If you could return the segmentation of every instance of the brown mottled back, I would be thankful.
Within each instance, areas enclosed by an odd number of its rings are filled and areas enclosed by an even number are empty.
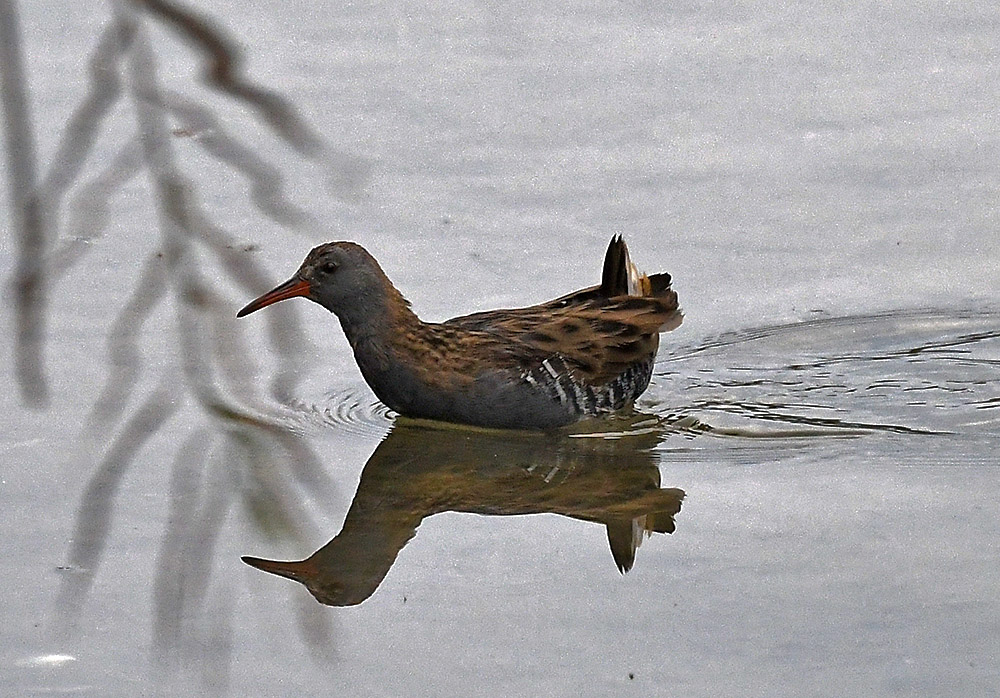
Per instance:
[[[495,350],[509,357],[516,357],[526,369],[552,356],[559,355],[579,380],[590,385],[601,385],[615,378],[632,365],[651,359],[657,350],[659,333],[674,329],[682,323],[676,292],[670,288],[670,274],[640,275],[631,264],[625,243],[616,236],[608,247],[600,285],[584,289],[545,303],[523,308],[490,311],[454,318],[444,323],[442,327],[485,333],[481,340],[484,347],[495,343]],[[630,275],[633,283],[645,293],[641,296],[627,295]]]

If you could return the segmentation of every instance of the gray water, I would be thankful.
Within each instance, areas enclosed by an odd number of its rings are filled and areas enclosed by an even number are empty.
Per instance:
[[[209,3],[201,8],[244,60],[232,81],[205,83],[194,24],[126,12],[140,31],[115,35],[111,9],[24,1],[17,25],[27,110],[17,147],[6,149],[1,274],[14,283],[24,251],[41,263],[42,302],[12,282],[0,318],[6,342],[0,472],[5,567],[0,682],[11,695],[79,693],[87,695],[909,695],[1000,695],[997,456],[1000,445],[999,12],[992,3],[472,4]],[[386,411],[365,386],[335,319],[318,306],[292,300],[237,322],[236,309],[291,274],[314,243],[349,238],[366,245],[425,319],[538,302],[595,282],[608,238],[620,231],[647,272],[670,271],[686,315],[683,326],[663,337],[651,386],[631,413],[551,435],[507,434],[412,422]],[[240,557],[312,561],[298,583],[244,565]],[[38,238],[16,213],[33,180],[43,204]]]

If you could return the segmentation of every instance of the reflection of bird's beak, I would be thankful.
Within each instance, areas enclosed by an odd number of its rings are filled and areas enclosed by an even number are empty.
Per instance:
[[[241,560],[245,563],[260,570],[300,582],[305,583],[308,577],[316,574],[315,564],[307,560],[299,561],[281,561],[269,560],[247,556],[242,556]]]
[[[308,297],[311,290],[309,282],[297,277],[292,278],[252,301],[237,313],[238,318],[245,316],[271,304],[290,298],[299,296]]]

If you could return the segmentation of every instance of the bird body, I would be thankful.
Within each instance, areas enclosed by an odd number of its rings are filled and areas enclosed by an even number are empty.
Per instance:
[[[642,275],[631,262],[624,240],[617,236],[610,241],[600,284],[536,306],[476,313],[437,323],[422,322],[366,249],[352,242],[330,242],[312,250],[293,278],[251,302],[237,314],[241,317],[280,300],[303,295],[337,314],[365,380],[382,402],[402,415],[489,427],[547,429],[562,426],[586,417],[611,413],[632,403],[648,387],[660,333],[678,327],[682,318],[668,274]]]

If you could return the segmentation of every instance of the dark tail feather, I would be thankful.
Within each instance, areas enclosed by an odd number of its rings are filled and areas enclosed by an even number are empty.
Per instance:
[[[651,286],[651,294],[656,296],[670,289],[671,281],[671,277],[669,273],[657,273],[648,276]]]
[[[620,235],[614,235],[607,249],[603,267],[600,294],[607,297],[613,297],[628,294],[628,272],[626,263],[627,251],[624,241]]]

